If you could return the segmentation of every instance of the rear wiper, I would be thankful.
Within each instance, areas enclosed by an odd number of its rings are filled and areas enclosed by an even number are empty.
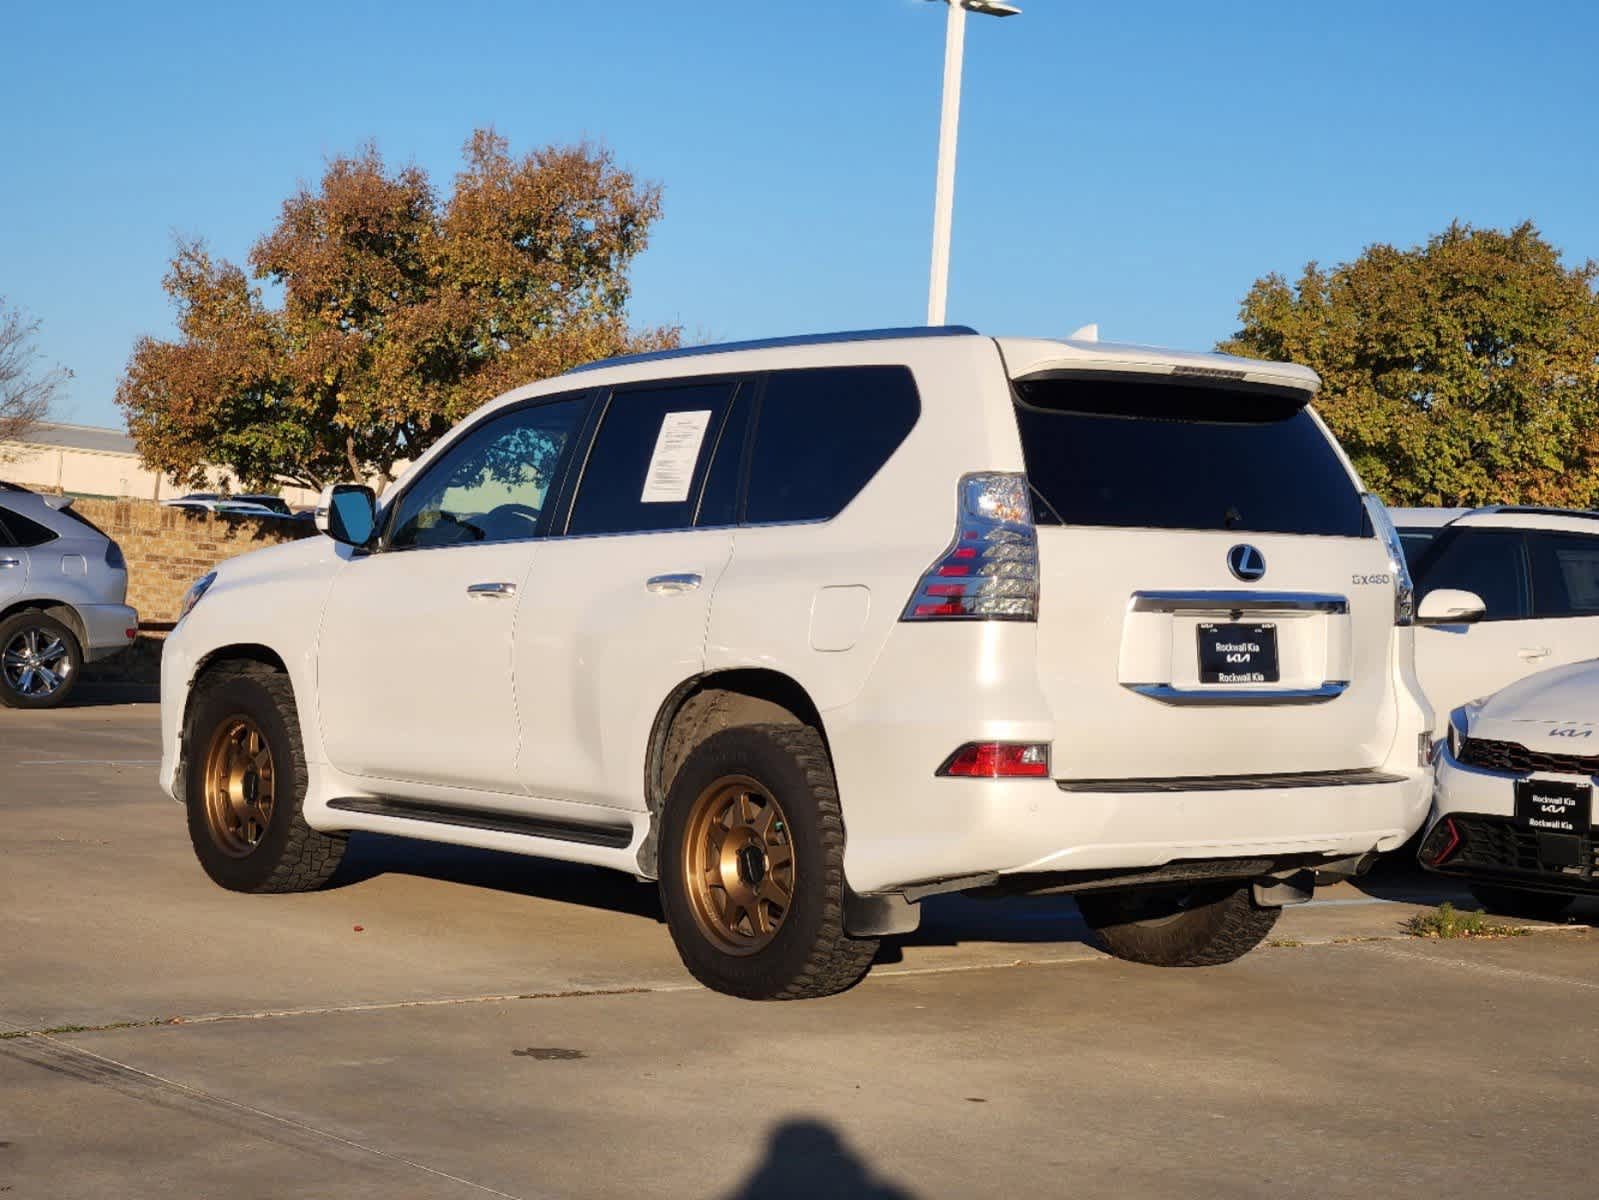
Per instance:
[[[1042,492],[1029,479],[1028,486],[1030,491],[1044,506],[1054,518],[1057,524],[1064,526],[1066,523],[1059,513]]]

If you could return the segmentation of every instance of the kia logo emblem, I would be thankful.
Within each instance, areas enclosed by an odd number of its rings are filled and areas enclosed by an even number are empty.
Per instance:
[[[1232,547],[1227,554],[1227,564],[1232,574],[1241,581],[1252,582],[1261,579],[1266,571],[1266,564],[1263,555],[1256,547],[1246,544],[1240,544]]]

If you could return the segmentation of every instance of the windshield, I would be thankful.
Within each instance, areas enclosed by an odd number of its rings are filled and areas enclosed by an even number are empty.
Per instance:
[[[1358,490],[1335,450],[1305,407],[1303,393],[1086,375],[1017,381],[1017,419],[1038,523],[1174,529],[1268,532],[1354,537],[1372,536]]]

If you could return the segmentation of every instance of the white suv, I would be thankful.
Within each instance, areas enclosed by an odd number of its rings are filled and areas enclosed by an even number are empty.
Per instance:
[[[330,878],[349,831],[370,830],[608,866],[658,881],[667,921],[688,968],[708,986],[750,998],[812,997],[848,987],[867,970],[880,935],[914,930],[921,898],[947,891],[1071,892],[1113,954],[1168,966],[1227,962],[1262,940],[1284,904],[1308,898],[1315,870],[1349,871],[1407,839],[1426,814],[1429,712],[1414,678],[1410,593],[1397,538],[1308,404],[1318,380],[1304,367],[1088,342],[996,339],[953,328],[847,334],[698,348],[606,362],[516,390],[485,406],[416,462],[377,506],[365,487],[330,488],[319,521],[329,536],[232,559],[196,585],[163,657],[163,786],[187,805],[194,848],[213,880],[240,891],[305,890]]]
[[[1415,508],[1389,510],[1406,552],[1425,628],[1417,637],[1417,672],[1440,727],[1456,707],[1487,696],[1527,676],[1552,668],[1599,657],[1599,514],[1565,509],[1498,506],[1477,509]],[[1443,596],[1458,609],[1451,621],[1437,600]]]

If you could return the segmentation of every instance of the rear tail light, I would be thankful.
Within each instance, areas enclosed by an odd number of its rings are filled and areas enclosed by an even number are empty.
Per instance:
[[[1034,621],[1038,618],[1039,576],[1037,545],[1025,476],[1020,473],[987,473],[966,474],[960,481],[957,531],[950,545],[923,576],[902,615],[904,621],[961,619]]]
[[[1420,849],[1418,856],[1424,865],[1436,867],[1441,865],[1459,849],[1462,840],[1453,820],[1448,816],[1439,821],[1428,835]]]
[[[1049,774],[1049,744],[1043,743],[972,742],[963,745],[947,758],[936,774],[941,777],[1000,779],[1005,778],[1047,778]]]
[[[105,552],[105,562],[108,567],[115,570],[126,570],[126,562],[123,554],[116,542],[108,540]]]

